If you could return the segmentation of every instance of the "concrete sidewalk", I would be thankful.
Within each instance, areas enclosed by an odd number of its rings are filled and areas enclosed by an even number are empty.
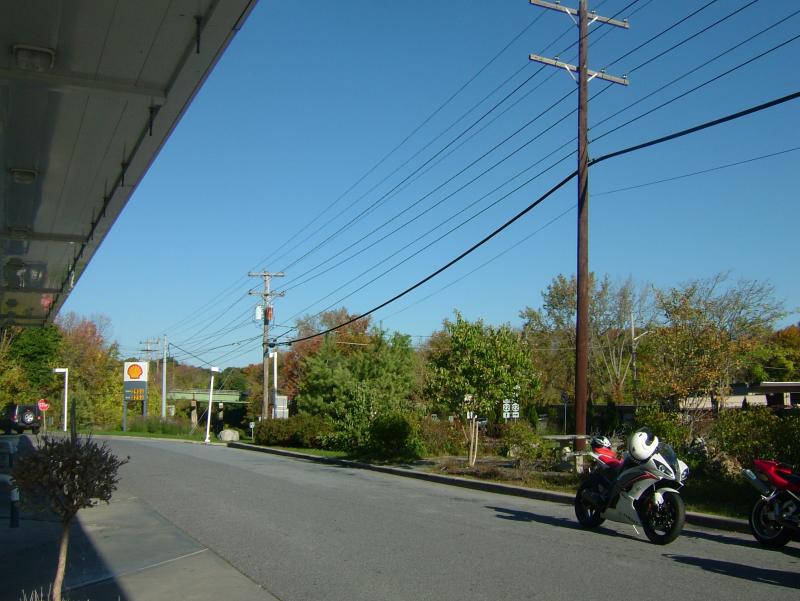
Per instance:
[[[118,494],[109,505],[102,504],[94,508],[82,510],[71,530],[67,569],[64,588],[66,597],[73,600],[108,601],[151,601],[182,598],[200,601],[224,599],[234,601],[276,601],[274,597],[214,553],[191,538],[136,498]],[[3,568],[0,601],[20,601],[23,591],[42,590],[46,591],[55,571],[60,525],[53,517],[24,514],[19,528],[8,528],[7,491],[0,491],[0,564]]]

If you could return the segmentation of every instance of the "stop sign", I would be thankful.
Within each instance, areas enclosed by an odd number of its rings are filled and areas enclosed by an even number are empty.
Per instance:
[[[49,404],[47,400],[45,399],[40,399],[38,402],[38,407],[41,411],[45,411],[49,409]]]

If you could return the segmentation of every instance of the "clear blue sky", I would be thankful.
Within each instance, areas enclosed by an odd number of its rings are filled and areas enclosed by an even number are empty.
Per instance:
[[[501,196],[575,149],[577,87],[567,72],[529,62],[530,52],[577,62],[577,30],[567,16],[530,5],[527,1],[261,1],[232,43],[124,210],[62,310],[108,317],[124,355],[134,355],[142,340],[164,335],[197,358],[175,351],[180,361],[240,366],[260,360],[260,326],[251,319],[257,299],[246,295],[262,283],[245,275],[252,269],[285,270],[286,296],[275,302],[275,323],[291,324],[296,316],[318,312],[333,303],[359,314],[396,294],[461,252],[526,205],[576,167],[572,156],[487,210]],[[800,147],[800,100],[720,127],[596,166],[591,173],[590,267],[597,273],[665,286],[725,271],[737,278],[768,280],[789,308],[800,306],[797,178],[800,152],[796,151],[699,176],[613,194],[600,193]],[[693,0],[593,0],[592,7],[605,16],[630,17],[631,30],[592,25],[591,67],[630,77],[629,87],[613,85],[590,103],[590,139],[612,131],[591,145],[592,157],[798,91],[799,39],[623,128],[625,122],[796,36],[800,28],[797,0],[762,0],[645,66],[636,67],[751,1],[719,0],[638,50],[633,49],[707,3]],[[541,304],[541,292],[555,275],[575,273],[576,189],[574,182],[449,271],[372,317],[387,329],[427,336],[458,308],[468,318],[517,324],[520,309]],[[481,209],[483,213],[363,289],[355,290]],[[427,209],[426,214],[340,266],[335,264]],[[142,286],[134,295],[125,284],[133,260],[146,267],[138,276]],[[607,121],[608,117],[690,70],[694,72]],[[377,206],[310,254],[305,254],[375,202]],[[775,27],[715,61],[710,59],[776,22]],[[444,107],[427,118],[508,45],[506,49]],[[534,141],[468,185],[469,181],[536,136]],[[468,169],[463,169],[522,127],[518,133]],[[471,128],[472,124],[521,84],[521,88]],[[589,85],[593,95],[608,86],[597,79]],[[422,127],[384,161],[380,161],[422,123]],[[567,97],[529,125],[525,125],[571,91]],[[514,245],[512,249],[482,269],[475,269]]]

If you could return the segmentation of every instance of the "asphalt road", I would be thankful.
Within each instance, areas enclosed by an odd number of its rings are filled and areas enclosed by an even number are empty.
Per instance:
[[[600,598],[710,600],[797,599],[800,591],[800,544],[794,543],[778,552],[763,549],[746,535],[687,527],[680,539],[665,547],[655,546],[629,526],[608,523],[593,533],[579,529],[570,506],[456,488],[356,469],[325,465],[224,447],[153,441],[115,439],[108,443],[117,452],[132,459],[121,471],[120,493],[136,497],[282,601],[355,600],[496,600]]]

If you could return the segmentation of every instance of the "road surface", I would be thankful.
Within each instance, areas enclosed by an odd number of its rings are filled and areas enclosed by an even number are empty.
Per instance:
[[[746,535],[687,527],[678,541],[664,547],[653,545],[629,526],[608,523],[595,532],[579,529],[570,506],[481,492],[355,469],[315,463],[242,450],[176,442],[116,439],[107,442],[118,453],[132,458],[121,470],[120,494],[135,497],[282,601],[431,600],[548,600],[589,598],[710,600],[797,599],[800,592],[800,544],[793,543],[779,552],[763,549]]]

